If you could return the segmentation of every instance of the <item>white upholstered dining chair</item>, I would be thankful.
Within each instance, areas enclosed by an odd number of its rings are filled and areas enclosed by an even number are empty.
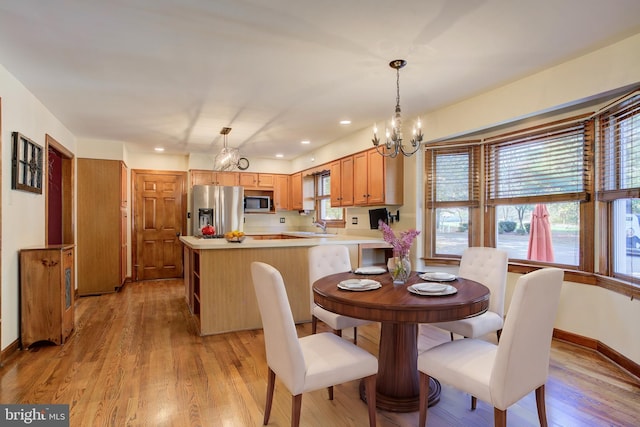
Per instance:
[[[447,322],[433,323],[432,325],[450,332],[452,341],[454,333],[468,338],[475,338],[495,331],[499,340],[503,325],[506,284],[508,265],[508,254],[504,251],[489,247],[470,247],[464,251],[461,258],[458,276],[478,282],[488,287],[490,291],[489,309],[479,316]]]
[[[351,266],[349,252],[347,247],[342,245],[320,245],[309,248],[308,255],[309,285],[311,288],[315,281],[325,276],[338,273],[351,271]],[[342,329],[354,328],[354,343],[357,344],[357,327],[371,323],[371,321],[358,319],[334,313],[318,306],[313,299],[313,291],[311,290],[311,296],[312,332],[314,335],[317,330],[317,321],[320,320],[329,326],[338,336],[342,336]]]
[[[333,386],[339,384],[363,378],[368,405],[369,423],[371,427],[376,425],[376,376],[378,368],[378,362],[375,356],[334,334],[327,332],[298,338],[283,280],[279,271],[270,265],[255,261],[251,265],[251,274],[263,324],[268,370],[268,381],[266,402],[264,416],[264,425],[268,425],[274,393],[276,374],[292,395],[292,405],[291,426],[299,426],[302,397],[302,393],[327,387],[329,391],[329,399],[333,400]]]
[[[420,404],[419,425],[424,427],[427,417],[427,403],[429,391],[429,377],[433,376],[443,383],[471,394],[473,410],[476,406],[476,398],[489,403],[494,407],[494,426],[506,427],[506,409],[535,389],[540,426],[547,427],[544,390],[548,374],[551,342],[563,278],[563,270],[556,268],[544,268],[520,277],[516,285],[504,326],[501,339],[497,345],[482,339],[464,339],[445,342],[421,353],[418,357],[418,369],[420,373]]]

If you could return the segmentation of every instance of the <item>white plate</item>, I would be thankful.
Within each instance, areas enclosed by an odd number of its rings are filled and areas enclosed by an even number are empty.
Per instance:
[[[364,267],[360,267],[355,270],[354,273],[358,274],[369,275],[373,275],[382,274],[387,272],[387,269],[382,267],[372,266],[368,266]]]
[[[380,283],[376,281],[368,279],[349,279],[339,283],[337,287],[344,290],[357,291],[365,291],[370,290],[377,289],[381,287]]]
[[[446,290],[450,286],[445,284],[439,283],[428,282],[426,283],[419,283],[412,285],[412,288],[417,291],[425,293],[440,293]]]
[[[425,284],[414,284],[416,285],[411,285],[407,287],[408,291],[414,294],[424,296],[442,296],[451,295],[457,293],[457,289],[453,286],[449,285],[443,285],[446,287],[442,290],[437,292],[429,291],[422,291],[414,287],[417,285],[427,285]]]
[[[427,272],[419,275],[419,277],[425,280],[432,281],[452,281],[456,279],[457,278],[455,275],[443,272]]]

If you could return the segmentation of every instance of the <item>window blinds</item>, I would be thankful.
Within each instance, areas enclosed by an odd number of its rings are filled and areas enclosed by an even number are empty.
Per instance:
[[[609,201],[621,198],[640,198],[640,92],[636,92],[610,106],[598,115],[599,125],[599,146],[598,187],[597,196],[599,200]]]
[[[479,145],[470,147],[448,148],[439,148],[426,150],[425,163],[427,172],[426,195],[426,208],[453,206],[460,206],[479,207]]]
[[[485,149],[485,178],[487,185],[487,205],[508,204],[517,203],[521,204],[558,201],[587,200],[590,175],[590,146],[593,140],[593,119],[554,125],[547,128],[519,134],[506,136],[487,141]]]

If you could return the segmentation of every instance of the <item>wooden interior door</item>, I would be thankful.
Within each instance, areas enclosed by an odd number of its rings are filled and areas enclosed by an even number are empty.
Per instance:
[[[182,246],[178,238],[186,229],[186,172],[132,170],[132,180],[134,187],[133,205],[134,225],[132,241],[133,263],[133,274],[135,280],[143,280],[173,278],[183,277]]]

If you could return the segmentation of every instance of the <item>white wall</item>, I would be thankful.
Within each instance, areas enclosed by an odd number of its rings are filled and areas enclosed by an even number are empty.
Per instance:
[[[600,341],[636,363],[640,363],[640,309],[640,302],[600,287],[564,281],[562,289],[560,303],[556,320],[555,328]],[[509,273],[507,286],[506,307],[510,303],[519,274]]]
[[[248,169],[244,172],[252,172],[275,173],[288,174],[293,173],[296,171],[291,169],[292,166],[291,162],[277,159],[271,159],[249,158],[250,162]],[[212,169],[214,162],[214,156],[202,154],[192,154],[188,156],[188,169],[201,169],[203,170]],[[238,170],[234,170],[238,172],[243,172]]]
[[[18,253],[21,248],[45,244],[45,196],[11,189],[12,131],[18,131],[45,148],[45,133],[50,135],[72,153],[76,152],[76,138],[17,80],[0,64],[0,95],[2,102],[2,202],[1,294],[2,336],[1,348],[4,348],[19,338],[19,294]]]
[[[625,40],[495,89],[435,111],[424,114],[424,132],[427,139],[432,141],[456,136],[525,118],[581,103],[599,95],[640,82],[640,37],[640,33]]]
[[[81,158],[113,160],[124,160],[125,143],[121,141],[100,140],[79,138],[76,157]]]

